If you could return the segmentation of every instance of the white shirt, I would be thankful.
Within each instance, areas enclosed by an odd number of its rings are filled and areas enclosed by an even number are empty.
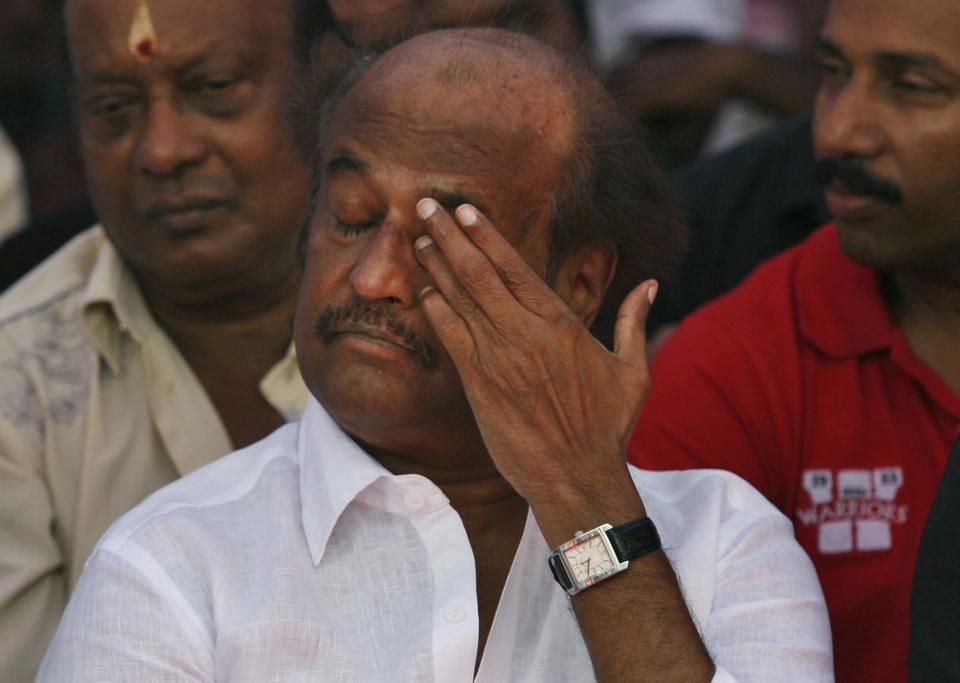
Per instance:
[[[261,442],[222,459],[162,489],[114,524],[89,559],[39,674],[39,681],[214,681],[471,681],[479,639],[474,557],[461,520],[439,488],[421,475],[391,475],[344,434],[313,398],[299,426],[288,425]],[[787,681],[832,680],[830,632],[824,601],[810,561],[793,539],[790,523],[741,478],[720,471],[654,472],[631,470],[649,515],[656,523],[695,620],[719,668],[715,680]],[[476,677],[478,681],[590,681],[594,673],[567,595],[553,580],[546,561],[550,552],[532,516],[528,516]]]

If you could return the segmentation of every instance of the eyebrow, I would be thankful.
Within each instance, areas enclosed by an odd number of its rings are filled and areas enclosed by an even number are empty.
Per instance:
[[[949,65],[934,54],[914,52],[882,52],[877,55],[877,61],[882,63],[901,68],[916,68],[937,70],[958,78],[957,72]]]
[[[325,173],[328,178],[335,178],[350,173],[358,173],[365,176],[369,165],[360,159],[348,153],[342,153],[330,160],[325,167]]]
[[[943,72],[956,78],[960,78],[960,73],[936,55],[931,53],[908,51],[901,52],[887,51],[881,51],[874,56],[874,61],[884,65],[896,67],[901,69],[908,68],[934,69]],[[821,36],[816,40],[818,51],[832,57],[843,59],[844,55],[842,49],[830,40]]]
[[[437,201],[444,209],[451,213],[458,207],[463,204],[470,204],[487,217],[491,217],[490,212],[483,202],[469,193],[465,191],[447,191],[435,187],[429,189],[425,195],[430,197]]]
[[[180,77],[191,72],[205,68],[210,64],[222,61],[231,60],[245,70],[252,70],[257,62],[255,51],[237,49],[228,54],[213,45],[201,52],[164,66],[165,71]],[[98,85],[115,85],[120,84],[139,85],[142,81],[137,64],[127,61],[119,63],[112,63],[108,65],[95,67],[88,76],[77,80]]]
[[[828,39],[822,36],[821,36],[816,39],[816,48],[818,52],[822,52],[834,57],[841,58],[843,57],[843,52],[838,46]]]
[[[437,187],[431,187],[422,196],[432,198],[446,210],[451,213],[462,204],[470,204],[487,216],[491,215],[489,210],[485,203],[472,193],[462,188],[454,190],[447,190]],[[326,178],[331,179],[350,174],[359,174],[366,177],[369,167],[368,163],[347,152],[337,155],[328,162],[325,168]]]

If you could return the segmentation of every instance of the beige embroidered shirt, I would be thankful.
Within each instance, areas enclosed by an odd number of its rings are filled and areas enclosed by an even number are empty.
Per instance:
[[[176,347],[150,314],[133,277],[98,226],[82,233],[0,297],[0,681],[32,680],[86,558],[109,525],[153,491],[233,450],[228,434],[205,391]],[[300,418],[308,393],[298,372],[292,344],[287,354],[260,382],[263,397],[289,421]]]

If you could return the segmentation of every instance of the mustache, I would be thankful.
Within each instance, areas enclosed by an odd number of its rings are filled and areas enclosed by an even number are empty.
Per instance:
[[[351,325],[365,326],[385,329],[402,340],[404,344],[410,348],[415,358],[426,372],[437,369],[439,355],[436,345],[422,338],[395,312],[385,308],[372,305],[367,302],[355,299],[337,306],[328,306],[319,313],[313,327],[314,336],[326,344]]]
[[[903,199],[903,193],[898,185],[874,174],[860,161],[848,161],[825,158],[816,163],[814,171],[817,181],[825,186],[836,179],[843,183],[849,190],[856,194],[881,200],[893,204],[900,204]]]

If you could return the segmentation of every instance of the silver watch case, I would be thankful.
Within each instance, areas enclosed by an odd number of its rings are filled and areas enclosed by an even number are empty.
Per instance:
[[[557,556],[573,587],[565,589],[570,595],[574,595],[626,569],[629,565],[629,561],[620,562],[607,536],[607,531],[613,528],[612,524],[606,523],[585,532],[577,531],[574,538],[555,548],[552,553]],[[569,549],[585,542],[594,537],[600,537],[613,565],[610,569],[598,573],[583,581],[579,581],[564,552]]]

